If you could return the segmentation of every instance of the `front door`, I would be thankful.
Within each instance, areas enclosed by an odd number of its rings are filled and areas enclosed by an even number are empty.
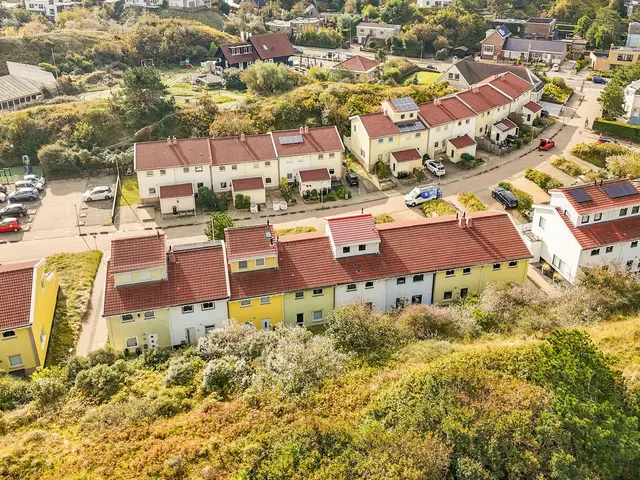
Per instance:
[[[158,335],[154,333],[148,335],[148,340],[149,348],[157,348],[158,346]]]
[[[270,319],[263,319],[262,322],[262,329],[265,330],[269,330],[271,325],[270,324]]]
[[[187,328],[186,331],[186,335],[187,343],[188,345],[192,345],[196,343],[196,329],[194,328]]]

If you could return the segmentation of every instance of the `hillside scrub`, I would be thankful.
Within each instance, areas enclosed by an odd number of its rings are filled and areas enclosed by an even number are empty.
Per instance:
[[[605,143],[601,144],[595,143],[581,143],[574,146],[570,151],[571,154],[600,168],[606,168],[606,159],[611,156],[618,155],[623,155],[631,153],[633,152],[626,147],[613,143]]]

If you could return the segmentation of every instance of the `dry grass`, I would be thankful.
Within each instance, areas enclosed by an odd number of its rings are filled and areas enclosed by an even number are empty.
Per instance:
[[[314,227],[310,226],[297,226],[299,227],[294,227],[278,229],[274,230],[275,235],[280,236],[312,232],[316,232],[318,230]]]

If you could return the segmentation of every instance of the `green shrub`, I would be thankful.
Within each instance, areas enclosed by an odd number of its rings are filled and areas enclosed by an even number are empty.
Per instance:
[[[567,85],[563,78],[558,77],[554,77],[551,82],[546,84],[543,91],[542,100],[548,101],[553,103],[564,104],[573,92],[573,88]]]
[[[215,392],[224,397],[234,391],[242,391],[249,386],[253,372],[249,364],[243,359],[232,356],[223,356],[209,361],[203,373],[203,390],[207,393],[211,393]]]
[[[378,214],[373,216],[374,223],[376,224],[380,224],[391,223],[395,221],[393,217],[390,214],[384,213],[380,214]]]
[[[374,168],[374,172],[376,176],[380,179],[389,178],[391,175],[391,171],[388,165],[382,161],[381,162],[380,160],[375,163]]]
[[[578,72],[585,68],[589,65],[589,61],[586,59],[580,59],[576,61],[575,69],[576,67],[576,72]]]
[[[585,174],[587,172],[583,169],[576,163],[563,157],[559,157],[551,162],[551,165],[570,176],[574,177],[578,177]]]
[[[31,376],[30,381],[30,388],[32,393],[33,399],[41,405],[48,405],[56,402],[64,396],[67,392],[66,379],[66,373],[65,368],[58,366],[43,368],[39,367]]]
[[[461,160],[467,161],[471,161],[474,160],[475,157],[472,155],[466,152],[460,155]]]
[[[581,143],[574,146],[570,151],[571,154],[602,169],[606,167],[606,158],[615,155],[620,155],[632,152],[626,147],[612,143],[605,143],[601,144],[595,143]]]
[[[636,142],[640,141],[640,126],[624,123],[601,119],[593,122],[593,130],[601,134],[627,139]]]
[[[474,194],[470,193],[460,193],[457,198],[460,203],[470,212],[475,212],[487,210],[487,206],[482,203]]]
[[[347,190],[344,185],[339,185],[334,189],[336,194],[337,198],[341,199],[345,199],[347,194]]]
[[[516,197],[518,201],[518,205],[517,209],[525,218],[529,218],[533,205],[533,197],[529,194],[516,188],[511,184],[507,182],[500,182],[499,185],[501,187],[511,191]]]
[[[153,348],[143,351],[142,357],[143,364],[148,367],[154,368],[162,365],[168,361],[171,356],[171,351],[167,349],[161,348]]]
[[[80,371],[76,377],[75,388],[83,395],[101,402],[105,402],[118,392],[123,385],[130,369],[124,360],[117,360],[114,364],[110,366],[103,364],[97,365],[87,370]]]
[[[416,168],[413,170],[413,174],[417,181],[419,182],[423,182],[426,178],[425,170],[421,168]]]
[[[168,387],[179,386],[189,386],[201,366],[201,363],[197,357],[179,356],[171,360],[164,379],[165,383]]]
[[[419,340],[423,340],[435,338],[453,339],[462,337],[462,333],[459,327],[459,319],[454,308],[442,308],[431,305],[416,304],[408,306],[399,313],[397,320],[399,327],[405,331],[412,337]]]
[[[323,196],[324,201],[335,201],[337,200],[337,196],[335,190],[331,190]]]
[[[226,328],[214,330],[204,337],[200,338],[196,349],[197,353],[202,359],[207,361],[212,359],[230,356],[248,360],[252,360],[258,358],[263,352],[266,345],[274,342],[274,333],[270,331],[258,331],[251,325],[247,325],[232,321]]]
[[[546,192],[551,189],[556,188],[562,187],[563,185],[560,181],[543,172],[533,169],[529,168],[525,170],[525,178],[532,181],[538,185],[542,189]]]
[[[108,365],[113,365],[116,361],[124,358],[124,353],[121,351],[117,351],[109,346],[90,351],[87,355],[88,362],[91,367],[101,364]]]
[[[13,377],[6,374],[0,374],[0,411],[5,410],[10,410],[27,403],[32,400],[32,393],[28,382],[24,380]]]
[[[421,208],[427,217],[442,216],[452,215],[456,214],[456,209],[449,204],[445,201],[441,199],[434,199],[423,203],[421,206]]]
[[[236,194],[235,199],[235,205],[236,209],[242,210],[247,209],[251,206],[251,200],[249,196],[247,196],[240,194]]]
[[[282,177],[280,181],[280,190],[284,200],[288,202],[292,200],[293,194],[293,190],[287,179],[288,178]]]

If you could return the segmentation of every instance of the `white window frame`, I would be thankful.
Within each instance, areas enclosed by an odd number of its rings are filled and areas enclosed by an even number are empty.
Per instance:
[[[270,301],[270,297],[266,296],[262,297],[260,297],[260,304],[263,305],[267,305],[271,303]]]
[[[145,320],[149,319],[153,319],[156,317],[155,312],[156,311],[145,311],[143,315]]]
[[[324,320],[323,311],[323,310],[312,311],[312,318],[313,322],[320,322]],[[320,313],[320,318],[316,318],[316,314]]]
[[[318,288],[313,290],[313,296],[323,296],[324,294],[323,290],[322,288]]]
[[[194,305],[183,305],[181,308],[181,313],[183,314],[187,314],[194,313],[195,310]]]
[[[303,291],[298,291],[294,293],[294,299],[297,300],[304,299],[305,297],[305,292]]]
[[[239,261],[238,262],[238,269],[243,270],[248,268],[248,261],[246,260],[241,260]]]
[[[255,263],[256,267],[260,267],[265,266],[265,259],[263,258],[257,258],[255,261]]]
[[[245,299],[240,301],[240,307],[243,308],[250,307],[252,302],[251,301],[250,299]]]
[[[215,302],[211,301],[212,302],[203,302],[201,305],[201,310],[205,311],[210,310],[214,310],[215,308]],[[211,306],[206,306],[206,305],[210,305]]]
[[[449,301],[453,300],[453,291],[445,291],[443,294],[443,301]],[[447,298],[447,294],[448,296],[450,298]]]
[[[455,275],[455,269],[445,270],[445,277],[454,277]]]
[[[126,349],[137,348],[139,347],[138,337],[136,336],[132,337],[126,337],[125,340],[125,347]],[[132,339],[135,339],[135,345],[131,346],[128,345],[128,341]]]
[[[348,284],[346,288],[346,291],[349,292],[357,291],[357,286],[354,282],[353,284]]]
[[[18,368],[24,366],[23,360],[20,353],[15,355],[12,355],[7,357],[9,365],[9,368]],[[16,357],[19,361],[19,363],[15,363],[15,364],[12,363],[12,359],[16,359]]]
[[[135,322],[135,318],[133,314],[124,314],[122,315],[121,316],[121,323],[130,323]],[[129,318],[124,318],[126,317],[131,317]]]
[[[15,330],[7,330],[2,332],[2,340],[9,340],[17,337]]]

